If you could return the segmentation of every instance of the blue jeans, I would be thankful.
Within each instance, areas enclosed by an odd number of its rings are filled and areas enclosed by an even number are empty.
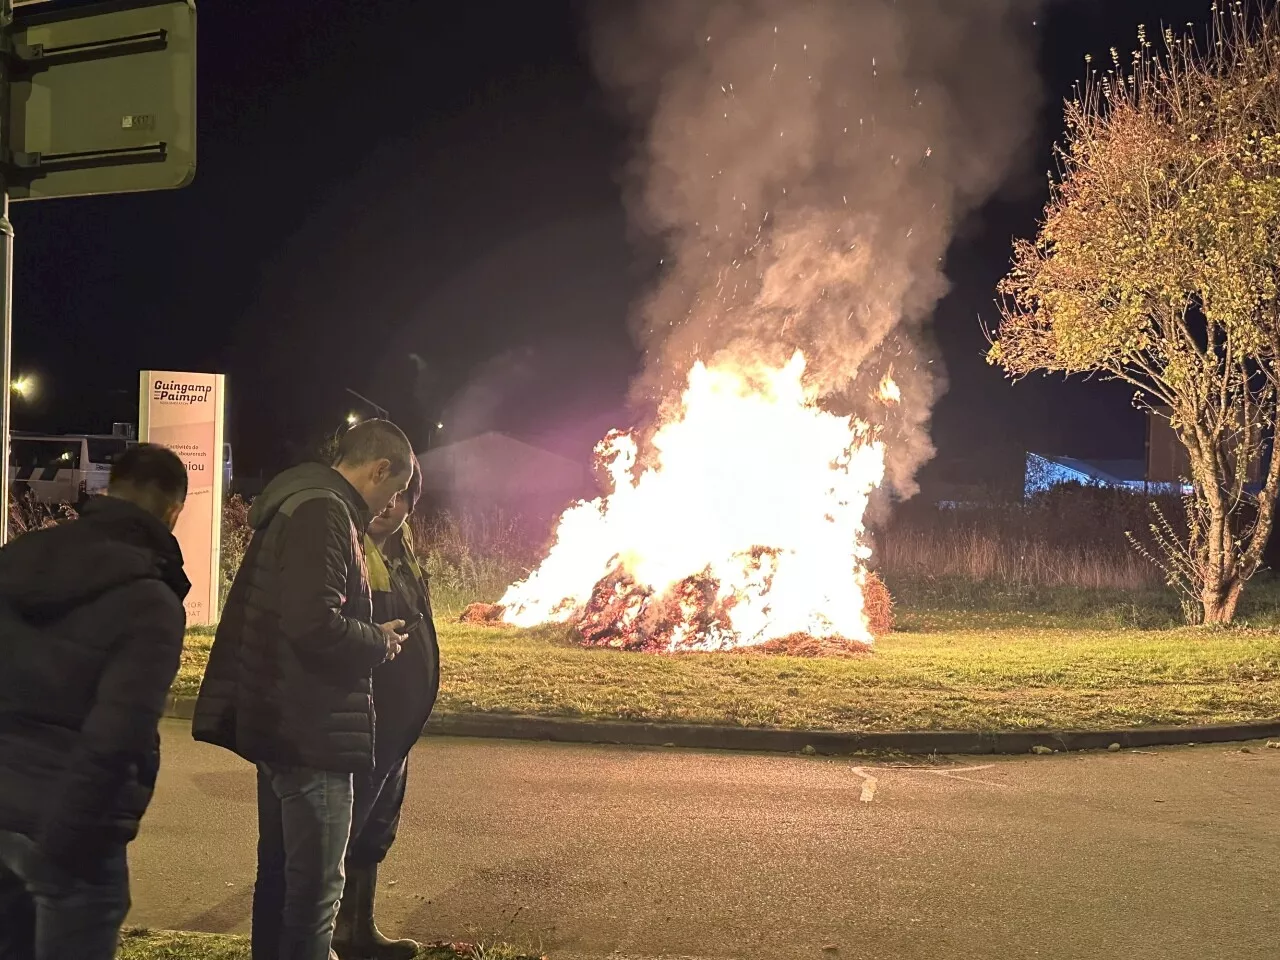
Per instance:
[[[113,960],[116,954],[120,930],[130,907],[128,866],[125,846],[117,847],[89,867],[84,876],[71,876],[45,859],[27,835],[0,830],[0,960]]]
[[[259,827],[257,878],[254,892],[251,942],[253,960],[329,960],[335,920],[345,881],[343,863],[351,827],[353,799],[353,775],[280,765],[260,763],[258,767],[258,805]]]

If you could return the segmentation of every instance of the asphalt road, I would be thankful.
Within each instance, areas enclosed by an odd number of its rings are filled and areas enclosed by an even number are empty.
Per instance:
[[[1280,955],[1280,751],[1259,745],[1004,759],[962,759],[934,765],[648,749],[437,739],[414,751],[401,835],[381,876],[380,907],[384,929],[424,939],[445,937],[495,938],[542,946],[556,960],[629,960],[857,958],[861,960],[1094,960],[1273,960]],[[247,931],[256,833],[251,769],[231,754],[191,742],[186,724],[175,721],[164,726],[164,768],[155,801],[131,854],[135,882],[132,924],[222,932]]]

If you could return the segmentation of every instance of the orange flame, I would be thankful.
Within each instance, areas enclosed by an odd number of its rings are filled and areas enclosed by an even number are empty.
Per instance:
[[[886,374],[880,384],[878,394],[879,398],[886,403],[900,403],[902,398],[901,390],[897,383],[890,374]]]
[[[501,600],[506,621],[522,626],[571,621],[583,611],[600,581],[620,570],[651,595],[665,595],[691,576],[705,574],[715,583],[728,623],[697,636],[681,629],[671,638],[670,649],[712,649],[754,645],[796,633],[870,641],[861,594],[869,548],[864,544],[864,516],[870,493],[884,478],[884,447],[868,424],[821,410],[803,382],[805,359],[798,351],[783,368],[745,368],[696,364],[690,372],[678,415],[655,431],[653,466],[637,471],[638,444],[632,435],[613,431],[596,448],[612,482],[610,495],[576,504],[562,514],[550,554],[529,578],[511,586]]]

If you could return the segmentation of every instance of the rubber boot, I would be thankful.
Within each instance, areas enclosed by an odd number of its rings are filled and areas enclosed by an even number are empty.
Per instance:
[[[333,948],[342,960],[413,960],[420,948],[416,942],[408,939],[390,940],[378,930],[373,916],[377,877],[377,865],[362,867],[348,866],[345,886],[335,926]]]

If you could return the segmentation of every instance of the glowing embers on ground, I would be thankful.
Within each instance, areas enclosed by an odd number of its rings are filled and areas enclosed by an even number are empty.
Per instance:
[[[562,514],[549,555],[528,579],[512,585],[500,601],[504,621],[521,626],[553,622],[574,623],[589,644],[648,650],[716,650],[754,646],[796,635],[870,642],[863,597],[869,549],[864,544],[864,516],[870,494],[884,478],[884,447],[870,425],[821,410],[804,383],[805,358],[799,352],[782,368],[694,365],[677,415],[655,431],[653,465],[639,467],[637,441],[629,434],[613,432],[596,449],[614,487],[608,496],[575,505]]]

